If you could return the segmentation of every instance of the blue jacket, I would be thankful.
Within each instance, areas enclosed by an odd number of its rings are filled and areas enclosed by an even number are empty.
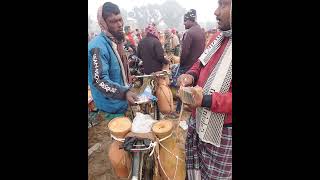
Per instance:
[[[125,85],[124,79],[121,66],[117,57],[112,46],[112,42],[104,33],[100,33],[100,34],[90,41],[88,45],[88,81],[95,104],[98,109],[108,113],[123,113],[127,110],[128,106],[126,99],[126,93],[129,89],[129,87]]]

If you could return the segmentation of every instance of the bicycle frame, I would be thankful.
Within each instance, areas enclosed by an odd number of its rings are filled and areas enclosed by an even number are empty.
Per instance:
[[[139,140],[137,144],[133,145],[136,148],[130,149],[130,151],[128,152],[132,153],[133,158],[132,162],[132,175],[131,180],[141,180],[142,178],[142,171],[144,163],[144,156],[146,153],[150,153],[153,147],[152,146],[152,141],[149,146],[148,148],[144,145],[142,140]],[[134,77],[139,78],[151,78],[150,84],[151,86],[152,91],[152,95],[155,95],[155,82],[157,77],[162,77],[169,76],[172,74],[171,73],[165,70],[148,75],[139,75]],[[156,101],[150,101],[144,104],[146,105],[150,105],[154,107],[153,118],[157,120],[161,119],[160,118],[160,112]],[[153,175],[153,172],[150,173],[149,171],[143,172],[145,176],[149,177],[149,176]],[[146,160],[150,162],[150,159]],[[149,156],[148,154],[148,158],[150,158]],[[146,111],[148,110],[143,110]]]
[[[129,152],[132,153],[133,158],[132,162],[132,173],[131,180],[141,180],[142,178],[143,173],[145,173],[144,176],[150,176],[151,173],[151,176],[153,172],[142,172],[143,166],[145,162],[144,163],[144,158],[145,154],[149,154],[151,151],[153,142],[152,141],[148,147],[144,144],[143,145],[143,140],[138,140],[138,142],[132,146],[136,147],[131,149],[130,148]],[[146,180],[146,178],[143,179]]]

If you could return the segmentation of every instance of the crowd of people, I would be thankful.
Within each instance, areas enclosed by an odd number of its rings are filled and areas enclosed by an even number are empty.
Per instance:
[[[181,50],[181,45],[183,34],[182,32],[178,32],[175,28],[170,28],[172,29],[167,29],[162,32],[158,30],[159,37],[158,38],[163,48],[167,52],[172,51],[175,56],[180,56]],[[125,49],[136,52],[139,43],[143,38],[147,36],[147,27],[144,29],[140,29],[136,28],[135,30],[132,30],[130,26],[125,26],[124,28],[125,36],[124,45]],[[209,40],[213,34],[217,32],[217,29],[212,29],[206,30],[203,28],[200,29],[205,33],[206,45]],[[92,32],[91,32],[89,33],[88,34],[88,43],[95,37],[99,34]],[[157,26],[151,22],[151,25]]]
[[[174,76],[173,85],[178,87],[189,86],[197,86],[203,90],[202,94],[192,91],[195,102],[189,105],[192,109],[192,114],[188,121],[188,130],[185,147],[186,151],[186,166],[188,179],[232,179],[232,51],[232,0],[218,0],[218,7],[214,13],[218,22],[218,29],[204,31],[197,22],[197,10],[191,9],[184,14],[183,21],[186,30],[182,35],[174,28],[168,29],[163,32],[158,31],[156,24],[151,23],[143,29],[134,29],[124,24],[120,10],[116,4],[109,2],[104,3],[98,10],[98,22],[102,32],[97,35],[92,34],[88,35],[88,81],[93,99],[98,110],[105,120],[110,120],[116,117],[124,116],[130,105],[134,105],[137,100],[137,94],[131,90],[131,84],[133,77],[129,72],[128,59],[126,51],[137,55],[143,62],[144,73],[149,74],[162,70],[164,66],[172,63],[167,57],[171,55],[181,58]],[[179,100],[176,110],[180,111],[181,102]]]

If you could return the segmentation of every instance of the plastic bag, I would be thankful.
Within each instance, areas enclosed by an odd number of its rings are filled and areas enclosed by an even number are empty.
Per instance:
[[[138,99],[140,99],[134,103],[140,104],[145,103],[146,103],[150,101],[157,101],[157,98],[156,97],[152,95],[152,91],[149,85],[148,85],[142,93],[138,95]]]
[[[153,124],[157,122],[157,121],[153,119],[150,115],[138,112],[137,111],[136,116],[133,120],[131,131],[135,133],[146,133],[151,132]]]
[[[184,131],[188,129],[188,126],[186,121],[181,121],[180,120],[179,125]]]

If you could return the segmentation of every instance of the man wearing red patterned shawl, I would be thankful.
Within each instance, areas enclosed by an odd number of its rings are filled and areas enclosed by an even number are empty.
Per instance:
[[[214,35],[203,53],[192,67],[186,73],[181,75],[178,79],[178,85],[185,86],[199,86],[204,92],[200,93],[194,89],[192,91],[195,102],[191,105],[194,109],[188,123],[189,126],[186,141],[186,156],[187,174],[189,180],[197,180],[201,179],[205,180],[214,179],[214,180],[221,179],[225,180],[232,179],[232,88],[231,84],[232,78],[232,19],[231,21],[232,4],[231,0],[218,0],[219,5],[214,14],[216,15],[220,31]]]

